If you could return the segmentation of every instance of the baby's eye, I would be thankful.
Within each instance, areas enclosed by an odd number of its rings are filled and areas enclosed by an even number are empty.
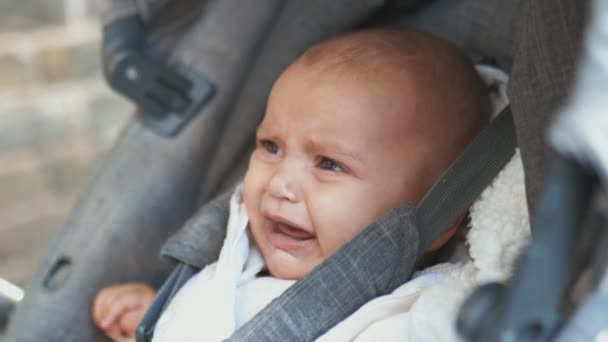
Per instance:
[[[345,168],[337,162],[329,158],[325,157],[321,157],[320,161],[319,162],[319,166],[321,169],[336,172],[345,172]]]
[[[270,140],[260,140],[259,143],[264,149],[267,152],[271,154],[279,154],[280,150],[278,145],[274,142]]]

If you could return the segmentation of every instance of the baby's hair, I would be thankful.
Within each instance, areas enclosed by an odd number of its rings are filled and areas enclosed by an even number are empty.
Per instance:
[[[347,34],[337,36],[324,41],[307,50],[298,60],[298,62],[321,71],[328,71],[347,70],[354,67],[361,71],[371,72],[382,67],[403,67],[406,60],[424,57],[421,49],[424,45],[428,45],[430,36],[413,30],[392,28],[378,28],[352,32]],[[440,46],[427,46],[427,48],[437,48]],[[435,43],[444,43],[435,39]]]

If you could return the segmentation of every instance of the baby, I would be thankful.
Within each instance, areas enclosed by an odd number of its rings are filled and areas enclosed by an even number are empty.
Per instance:
[[[484,85],[469,62],[452,46],[429,35],[411,30],[393,29],[374,29],[352,33],[327,40],[309,49],[283,72],[273,86],[268,100],[266,114],[257,131],[256,143],[243,184],[243,200],[249,220],[248,229],[264,260],[267,271],[275,278],[297,280],[302,278],[384,213],[404,202],[418,203],[432,186],[487,122],[490,106]],[[118,339],[134,335],[135,329],[156,292],[144,284],[123,284],[103,289],[96,297],[93,307],[93,320],[111,338]],[[437,250],[453,236],[464,214],[431,247],[429,253]]]

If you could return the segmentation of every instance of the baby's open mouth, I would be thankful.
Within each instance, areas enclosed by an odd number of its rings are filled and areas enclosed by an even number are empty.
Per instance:
[[[316,239],[314,234],[292,224],[279,220],[267,218],[267,227],[266,232],[268,240],[275,248],[286,251],[291,254],[302,254],[309,250],[313,245]]]
[[[273,233],[279,233],[284,234],[294,239],[299,240],[305,240],[314,238],[314,235],[304,230],[284,223],[280,223],[275,221],[271,221]]]

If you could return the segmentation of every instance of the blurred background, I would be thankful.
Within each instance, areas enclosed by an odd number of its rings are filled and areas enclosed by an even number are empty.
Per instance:
[[[62,223],[128,119],[132,105],[110,91],[102,78],[99,62],[101,26],[83,0],[0,0],[0,277],[21,285],[28,281]]]

